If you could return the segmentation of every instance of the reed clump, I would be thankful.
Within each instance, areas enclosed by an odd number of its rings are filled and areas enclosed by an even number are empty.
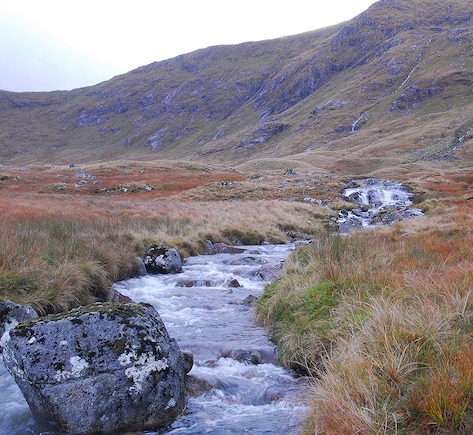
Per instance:
[[[307,423],[306,433],[323,435],[368,434],[448,434],[473,432],[473,260],[471,252],[473,237],[471,214],[457,208],[441,216],[434,215],[396,225],[389,229],[359,232],[347,236],[327,235],[316,238],[312,245],[296,252],[286,264],[286,275],[268,288],[258,307],[258,318],[271,332],[280,349],[280,359],[283,364],[311,375],[313,412]]]

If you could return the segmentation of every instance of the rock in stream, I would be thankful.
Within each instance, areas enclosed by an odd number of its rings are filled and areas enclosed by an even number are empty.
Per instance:
[[[172,422],[183,411],[185,398],[184,385],[185,371],[191,369],[185,366],[185,359],[175,340],[170,338],[159,315],[151,305],[141,304],[103,303],[80,308],[67,313],[28,321],[17,326],[4,335],[2,342],[5,365],[15,379],[27,401],[34,416],[60,430],[77,434],[106,433],[127,430],[142,430],[162,427]]]

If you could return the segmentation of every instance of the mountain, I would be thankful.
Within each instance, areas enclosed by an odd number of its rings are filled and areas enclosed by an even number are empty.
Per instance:
[[[473,0],[381,0],[352,20],[338,25],[294,36],[233,46],[215,46],[142,67],[98,85],[65,92],[31,93],[0,92],[0,163],[12,165],[39,163],[63,164],[130,159],[149,159],[197,160],[238,165],[245,168],[268,165],[276,159],[322,170],[349,173],[370,173],[392,167],[407,171],[428,167],[471,166],[473,137]]]

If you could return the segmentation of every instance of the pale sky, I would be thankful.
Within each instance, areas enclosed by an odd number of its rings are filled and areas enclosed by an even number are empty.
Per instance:
[[[0,0],[0,89],[12,91],[36,91],[67,90],[96,84],[144,65],[210,46],[262,40],[297,34],[336,24],[350,19],[367,9],[376,0],[240,0],[232,3],[219,0],[127,0]]]

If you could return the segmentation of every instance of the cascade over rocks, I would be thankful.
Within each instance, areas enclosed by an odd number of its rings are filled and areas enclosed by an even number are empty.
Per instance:
[[[166,246],[161,246],[153,245],[148,251],[145,257],[144,262],[147,272],[153,274],[173,274],[182,272],[182,260],[177,250]]]
[[[127,430],[142,430],[162,427],[172,422],[184,409],[184,378],[192,363],[190,356],[184,357],[175,340],[170,338],[159,315],[151,305],[145,304],[102,303],[83,307],[66,313],[28,321],[13,328],[2,339],[5,365],[14,377],[36,418],[51,424],[60,430],[77,434],[106,433]]]
[[[359,180],[354,183],[352,181],[350,186],[343,191],[343,198],[354,203],[359,207],[349,210],[343,210],[339,211],[339,218],[336,220],[338,228],[341,233],[347,233],[355,229],[376,225],[391,224],[411,217],[423,215],[422,210],[415,208],[407,208],[412,205],[411,199],[413,194],[409,192],[408,188],[397,182],[386,180],[384,182],[374,178],[367,178],[369,179]]]

